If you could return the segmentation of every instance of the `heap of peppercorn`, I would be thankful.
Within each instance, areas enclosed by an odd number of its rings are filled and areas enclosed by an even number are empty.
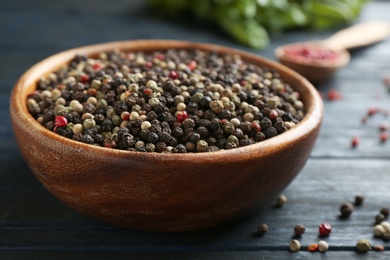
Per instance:
[[[68,64],[37,81],[37,90],[29,95],[27,105],[30,114],[46,128],[62,136],[91,145],[124,150],[144,152],[171,152],[176,153],[217,151],[223,149],[231,149],[248,145],[271,138],[288,130],[296,125],[304,117],[304,108],[298,92],[282,80],[278,72],[247,63],[236,54],[227,54],[197,50],[172,50],[148,53],[114,51],[107,53],[100,53],[95,58],[78,55]]]

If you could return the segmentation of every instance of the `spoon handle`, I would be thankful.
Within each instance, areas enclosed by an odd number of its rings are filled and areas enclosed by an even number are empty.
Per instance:
[[[361,47],[375,43],[385,39],[390,33],[390,23],[386,22],[378,21],[371,21],[369,22],[361,23],[347,28],[339,31],[326,40],[325,39],[325,44],[330,47],[336,49],[350,49],[358,47]]]

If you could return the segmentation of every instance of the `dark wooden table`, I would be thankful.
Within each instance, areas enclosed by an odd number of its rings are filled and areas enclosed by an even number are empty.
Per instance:
[[[155,17],[146,9],[143,1],[118,0],[114,1],[51,1],[47,0],[35,1],[0,1],[0,225],[0,259],[7,259],[129,258],[204,259],[390,259],[390,242],[372,237],[374,218],[382,207],[390,207],[390,142],[380,143],[378,126],[382,123],[390,123],[390,119],[381,114],[369,118],[366,125],[361,124],[361,119],[371,107],[390,111],[390,93],[381,80],[390,74],[390,39],[369,47],[354,51],[351,64],[340,72],[328,83],[317,88],[324,94],[325,112],[324,122],[319,138],[308,162],[300,174],[285,192],[289,202],[281,208],[269,207],[250,218],[238,223],[201,232],[183,233],[151,233],[122,229],[93,221],[82,216],[62,204],[44,189],[31,172],[20,153],[13,134],[9,113],[9,96],[13,85],[24,71],[43,58],[63,50],[78,46],[117,40],[149,38],[192,40],[224,45],[245,50],[273,59],[273,50],[281,44],[310,39],[324,39],[333,32],[320,32],[295,31],[273,37],[271,47],[261,51],[251,50],[239,45],[215,29],[187,22],[165,21]],[[390,1],[376,1],[367,5],[362,14],[361,21],[375,18],[390,21]],[[329,221],[333,226],[333,232],[325,240],[331,245],[327,253],[312,253],[307,250],[308,245],[319,241],[318,224]],[[349,219],[339,219],[339,208],[342,203],[354,200],[355,195],[363,193],[366,198],[363,206],[357,207]],[[303,224],[307,231],[301,239],[302,249],[299,253],[290,253],[288,248],[295,224]],[[370,239],[372,243],[386,246],[384,252],[371,251],[366,254],[358,254],[355,250],[356,241],[363,238]],[[252,237],[259,223],[267,223],[270,231],[262,237]],[[331,101],[325,97],[330,90],[335,90],[342,94],[342,99]],[[351,149],[351,138],[358,135],[362,141],[356,149]]]

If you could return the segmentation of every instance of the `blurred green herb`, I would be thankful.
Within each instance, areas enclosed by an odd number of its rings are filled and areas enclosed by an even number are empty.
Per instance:
[[[370,0],[190,0],[148,0],[150,5],[166,15],[180,15],[190,13],[198,19],[204,21],[216,23],[225,31],[242,44],[259,49],[268,46],[269,42],[269,34],[295,28],[309,28],[315,30],[323,30],[346,25],[354,21],[360,13],[363,5]]]

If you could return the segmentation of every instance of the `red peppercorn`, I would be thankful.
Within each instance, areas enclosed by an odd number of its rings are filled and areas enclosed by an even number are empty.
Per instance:
[[[386,132],[382,132],[380,135],[380,139],[382,143],[387,141],[389,137],[388,133]]]
[[[153,67],[153,63],[150,61],[149,61],[145,63],[145,67],[148,68],[152,68]]]
[[[338,91],[334,90],[330,90],[327,95],[327,99],[332,101],[342,99],[342,96]]]
[[[247,83],[247,81],[245,80],[241,80],[240,84],[241,86],[245,86]]]
[[[143,90],[143,93],[148,96],[149,96],[154,92],[150,89],[147,88]]]
[[[388,125],[386,124],[381,124],[379,127],[379,129],[381,132],[386,131],[389,129]]]
[[[112,149],[116,148],[117,145],[116,144],[113,140],[105,140],[104,143],[104,147],[109,148],[114,148]]]
[[[56,116],[55,119],[55,126],[59,127],[63,127],[67,125],[67,123],[68,123],[66,118],[63,116]]]
[[[192,60],[192,61],[189,62],[187,66],[188,66],[188,67],[192,72],[197,66],[197,62]]]
[[[122,120],[128,121],[129,119],[130,113],[126,111],[125,111],[121,113],[121,116]]]
[[[104,67],[103,66],[101,63],[97,62],[92,65],[94,66],[92,66],[95,71],[100,70]]]
[[[376,114],[378,112],[378,108],[372,107],[373,108],[369,108],[367,112],[368,117],[369,116],[372,116]]]
[[[323,223],[319,225],[319,232],[320,236],[327,236],[331,233],[332,229],[331,225],[328,223]]]
[[[84,84],[89,82],[89,76],[85,74],[84,74],[79,77],[79,81],[82,83],[84,83]]]
[[[221,121],[222,125],[223,125],[229,122],[227,119],[221,119]]]
[[[169,76],[169,78],[174,79],[172,80],[178,79],[178,73],[177,72],[173,70],[174,71],[170,71]]]
[[[308,251],[313,252],[317,251],[319,246],[317,245],[319,244],[314,243],[312,245],[311,243],[308,247]]]
[[[87,94],[91,96],[95,96],[97,94],[97,90],[94,88],[90,88],[87,90]]]
[[[278,112],[276,110],[272,109],[269,113],[269,118],[272,120],[276,119],[278,116]]]
[[[186,111],[183,111],[177,114],[177,121],[181,123],[182,122],[189,117],[188,116],[188,115]]]
[[[260,132],[262,129],[259,123],[255,122],[252,122],[251,127],[252,125],[252,129],[256,132]]]
[[[164,60],[165,57],[164,54],[158,54],[154,57],[157,59],[161,61]]]
[[[353,147],[357,147],[359,145],[360,141],[359,137],[355,136],[352,138],[351,145]]]

